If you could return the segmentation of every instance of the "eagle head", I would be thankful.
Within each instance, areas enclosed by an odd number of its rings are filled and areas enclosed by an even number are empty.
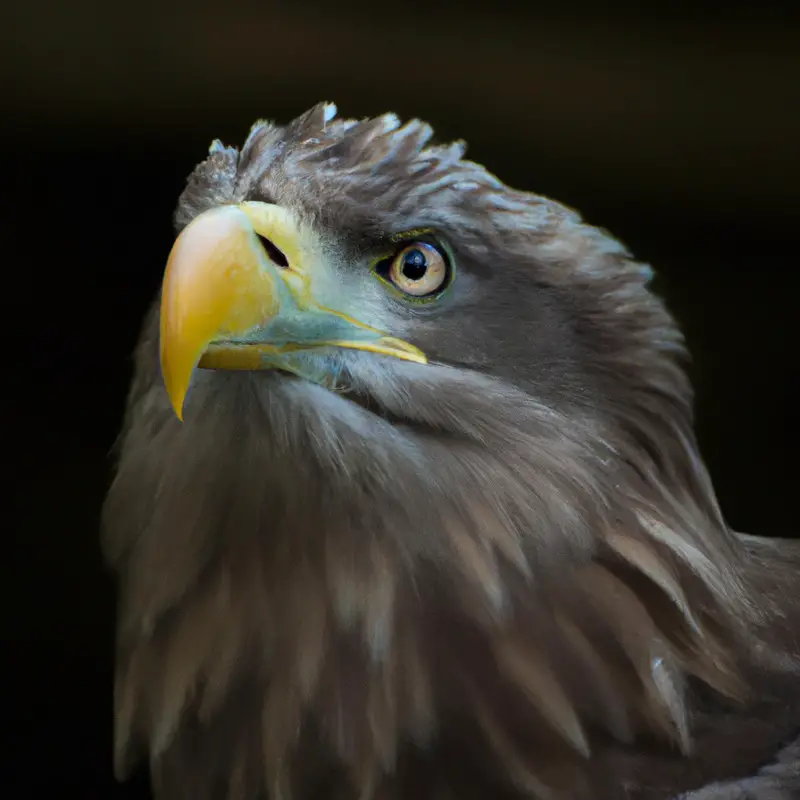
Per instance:
[[[464,144],[433,144],[429,125],[388,115],[361,121],[338,119],[334,105],[320,104],[286,126],[258,121],[240,150],[215,142],[178,199],[175,240],[160,293],[144,325],[104,523],[106,552],[120,579],[116,741],[119,772],[146,753],[160,798],[313,797],[427,796],[446,784],[469,798],[500,790],[535,796],[586,788],[592,755],[607,742],[670,742],[690,748],[686,688],[693,682],[732,696],[741,689],[730,647],[756,612],[739,570],[740,548],[720,513],[695,441],[682,337],[663,303],[650,289],[651,272],[614,239],[555,201],[511,188],[464,155]]]

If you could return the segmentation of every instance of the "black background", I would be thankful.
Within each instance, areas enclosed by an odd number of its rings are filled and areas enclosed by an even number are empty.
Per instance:
[[[40,790],[79,791],[83,798],[147,797],[143,782],[116,787],[110,771],[114,590],[98,553],[98,514],[109,476],[108,453],[118,430],[140,318],[154,293],[172,240],[171,213],[186,176],[215,137],[239,145],[257,116],[286,121],[320,100],[334,100],[347,117],[390,111],[429,119],[442,137],[467,138],[471,154],[513,185],[549,195],[580,209],[591,222],[609,228],[659,272],[659,288],[684,327],[694,354],[699,439],[729,521],[736,529],[776,536],[796,536],[796,396],[788,388],[797,366],[795,351],[800,114],[800,29],[796,14],[762,5],[703,11],[696,5],[671,4],[669,12],[576,2],[552,8],[550,3],[354,3],[175,0],[124,5],[34,1],[6,6],[0,14],[1,168],[4,324],[3,395],[10,403],[3,452],[10,512],[5,530],[3,660],[13,667],[3,707],[4,757],[17,797],[37,797]]]

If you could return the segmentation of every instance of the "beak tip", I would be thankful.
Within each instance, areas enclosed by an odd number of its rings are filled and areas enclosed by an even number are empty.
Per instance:
[[[182,387],[177,385],[169,371],[165,369],[162,361],[162,384],[165,390],[171,406],[175,414],[179,421],[183,422],[183,408],[188,387]]]
[[[183,416],[186,391],[179,391],[171,390],[167,386],[167,392],[171,406],[177,418],[181,422],[183,422]]]

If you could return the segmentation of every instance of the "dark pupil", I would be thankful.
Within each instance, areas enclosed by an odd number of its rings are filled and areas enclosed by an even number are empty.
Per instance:
[[[425,274],[428,268],[426,256],[420,249],[414,249],[405,253],[403,257],[402,272],[404,276],[410,280],[415,281],[420,280]]]

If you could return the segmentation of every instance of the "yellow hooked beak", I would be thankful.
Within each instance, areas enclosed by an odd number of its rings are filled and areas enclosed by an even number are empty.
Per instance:
[[[196,218],[178,235],[167,262],[162,290],[160,324],[160,350],[162,373],[177,418],[182,419],[184,401],[195,368],[254,370],[280,368],[301,373],[296,359],[300,352],[325,347],[339,347],[363,350],[425,364],[425,355],[416,347],[319,303],[314,294],[314,268],[301,243],[300,231],[291,214],[281,207],[259,201],[210,209]]]

